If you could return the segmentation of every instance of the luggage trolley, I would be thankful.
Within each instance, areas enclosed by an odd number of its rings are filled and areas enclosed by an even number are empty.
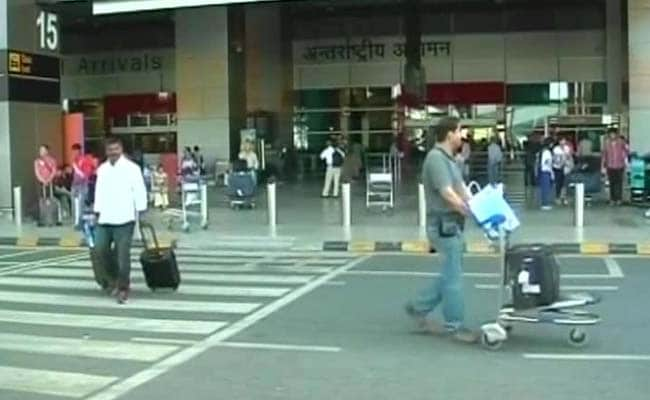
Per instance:
[[[595,325],[602,321],[598,315],[583,309],[585,307],[599,303],[601,299],[587,293],[559,296],[557,300],[550,304],[526,308],[517,307],[514,301],[514,292],[519,284],[519,277],[511,276],[506,259],[506,253],[508,249],[508,236],[502,225],[505,220],[504,216],[496,216],[488,224],[490,232],[498,232],[497,239],[499,244],[501,277],[498,289],[499,308],[495,322],[487,323],[481,326],[481,342],[483,346],[491,350],[498,350],[507,339],[515,323],[536,323],[551,324],[569,327],[568,342],[575,347],[581,347],[587,344],[588,336],[582,327]],[[487,237],[494,238],[493,234]]]
[[[389,154],[379,153],[381,154],[368,154],[366,158],[367,171],[366,182],[366,204],[367,208],[374,206],[380,206],[385,210],[394,208],[395,199],[394,198],[395,188],[394,171]],[[375,165],[371,161],[375,161],[381,158],[381,166]]]
[[[169,229],[173,228],[174,223],[180,219],[182,222],[182,230],[186,232],[190,231],[190,218],[200,218],[200,227],[207,230],[208,224],[207,182],[201,178],[188,180],[182,177],[179,180],[181,196],[181,205],[180,209],[169,209],[165,211],[163,215],[169,218],[168,225]]]

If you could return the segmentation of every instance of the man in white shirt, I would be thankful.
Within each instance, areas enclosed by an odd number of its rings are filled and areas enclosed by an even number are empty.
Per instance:
[[[103,262],[103,268],[108,282],[113,282],[118,303],[122,304],[126,302],[129,294],[131,261],[131,248],[136,219],[147,209],[147,194],[141,170],[139,166],[124,156],[122,141],[116,137],[109,137],[106,142],[106,150],[107,160],[98,168],[95,195],[94,211],[98,214],[98,224],[96,234],[95,246]],[[118,260],[118,271],[112,270],[109,266],[115,264],[110,262],[112,244],[114,245]]]
[[[321,152],[320,156],[321,160],[324,160],[327,166],[325,179],[322,193],[322,197],[328,197],[332,183],[333,185],[333,197],[338,197],[339,192],[341,169],[346,154],[336,145],[329,141],[327,147]]]

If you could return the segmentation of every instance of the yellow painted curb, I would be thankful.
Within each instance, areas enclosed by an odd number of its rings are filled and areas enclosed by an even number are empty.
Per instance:
[[[609,254],[609,246],[607,243],[591,242],[588,242],[580,244],[580,254]]]
[[[76,234],[69,234],[64,236],[60,239],[59,246],[62,247],[79,247],[81,244],[81,239],[80,235]]]
[[[401,251],[411,253],[429,253],[430,248],[429,247],[429,243],[426,241],[405,241],[401,243]]]
[[[24,236],[18,238],[16,244],[17,246],[26,247],[36,247],[38,243],[39,238],[36,236]]]
[[[650,255],[650,243],[638,243],[637,246],[637,254],[642,255]]]
[[[476,242],[467,242],[466,248],[466,252],[469,253],[494,253],[494,250],[489,243],[482,241],[478,241]]]
[[[375,250],[375,242],[371,241],[351,241],[349,247],[348,251],[357,252],[374,252]]]

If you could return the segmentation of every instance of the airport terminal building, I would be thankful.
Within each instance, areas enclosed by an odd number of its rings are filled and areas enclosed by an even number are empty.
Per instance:
[[[320,151],[331,134],[342,134],[371,151],[387,151],[413,120],[429,121],[427,114],[454,112],[480,135],[497,131],[521,138],[559,118],[569,119],[576,131],[600,134],[612,123],[628,137],[633,152],[650,153],[650,74],[646,66],[650,65],[650,3],[645,0],[549,0],[544,2],[523,0],[187,1],[166,1],[167,9],[156,9],[156,1],[128,1],[0,0],[0,164],[0,209],[12,208],[12,187],[21,186],[25,203],[37,193],[31,165],[41,143],[49,144],[55,157],[65,163],[72,143],[84,143],[86,150],[101,156],[103,138],[110,134],[121,134],[129,150],[142,152],[147,157],[171,160],[172,165],[184,147],[199,145],[210,166],[236,158],[244,135],[252,135],[267,160],[275,158],[283,147],[291,147],[307,158]],[[420,101],[415,104],[406,100],[414,88]],[[420,65],[413,81],[409,63]]]

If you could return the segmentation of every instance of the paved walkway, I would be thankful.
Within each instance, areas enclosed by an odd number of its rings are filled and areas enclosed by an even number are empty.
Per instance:
[[[296,185],[278,185],[277,190],[277,225],[274,230],[268,226],[267,202],[264,190],[258,195],[256,210],[232,210],[228,206],[222,189],[210,189],[210,225],[205,231],[194,225],[189,233],[183,233],[177,224],[171,232],[163,225],[160,213],[156,211],[151,213],[151,218],[167,236],[173,235],[183,247],[253,247],[320,249],[324,241],[386,241],[393,242],[426,239],[425,233],[418,225],[416,187],[404,185],[398,193],[395,210],[386,212],[379,209],[367,209],[365,203],[365,182],[353,183],[352,192],[352,228],[344,229],[341,223],[341,199],[320,199],[319,186],[314,184]],[[575,228],[573,224],[573,209],[569,207],[559,207],[547,213],[523,204],[516,207],[523,225],[512,239],[517,242],[581,243],[585,242],[632,243],[647,241],[650,224],[650,220],[643,218],[644,208],[632,207],[613,208],[602,204],[585,208],[585,228]],[[33,223],[25,223],[21,235],[9,220],[5,219],[0,222],[0,237],[35,235],[42,237],[58,237],[71,233],[71,227],[47,228],[36,228]],[[467,234],[468,241],[483,241],[483,234],[476,226],[469,226]]]

